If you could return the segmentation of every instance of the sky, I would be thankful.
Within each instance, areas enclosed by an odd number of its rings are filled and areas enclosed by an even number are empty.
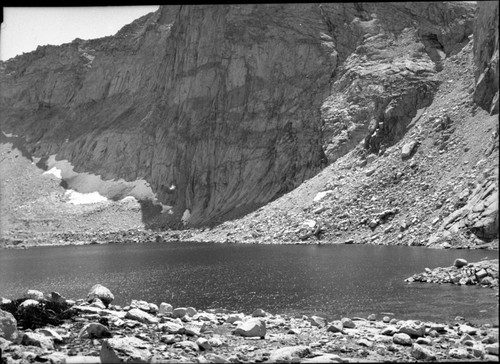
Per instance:
[[[1,25],[0,38],[0,60],[4,61],[23,53],[33,51],[40,45],[58,45],[71,42],[76,38],[87,39],[98,38],[114,34],[125,25],[146,14],[157,10],[159,6],[105,6],[101,7],[3,7],[4,20]]]

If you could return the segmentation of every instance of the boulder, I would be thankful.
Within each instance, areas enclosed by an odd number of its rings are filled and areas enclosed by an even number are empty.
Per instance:
[[[186,310],[186,314],[191,317],[195,316],[197,314],[197,310],[193,307],[188,307]]]
[[[99,284],[95,284],[90,290],[87,296],[87,300],[88,302],[92,302],[95,298],[99,298],[106,306],[106,307],[114,300],[114,296],[109,289]]]
[[[408,334],[411,338],[424,337],[425,335],[425,325],[422,324],[418,325],[413,321],[412,320],[408,320],[403,323],[400,327],[398,331],[398,333],[403,333]]]
[[[137,308],[142,310],[146,312],[148,312],[150,311],[150,307],[148,302],[140,300],[132,300],[130,304],[130,307],[133,308]]]
[[[160,325],[159,328],[164,332],[171,334],[184,333],[184,326],[178,323],[172,322],[173,321],[168,321]]]
[[[244,322],[240,323],[234,331],[234,334],[246,337],[257,337],[264,338],[266,333],[266,325],[264,321],[255,317]]]
[[[198,338],[195,343],[196,343],[201,350],[207,351],[212,350],[212,347],[207,339],[203,338]]]
[[[126,318],[138,321],[143,323],[152,324],[160,322],[157,318],[142,310],[138,308],[134,308],[130,310],[126,314],[125,318]]]
[[[17,322],[15,318],[10,312],[4,311],[0,309],[0,336],[6,339],[12,341],[18,338],[17,326]]]
[[[183,340],[185,341],[180,341],[175,344],[174,343],[174,347],[179,347],[184,349],[188,349],[194,351],[199,351],[200,349],[198,345],[195,342],[187,340]]]
[[[199,322],[188,322],[184,324],[184,331],[186,335],[195,336],[200,336],[201,332],[203,328],[204,324]]]
[[[333,323],[332,321],[327,329],[328,332],[338,333],[336,332],[344,333],[343,329],[343,325],[341,321],[334,321]]]
[[[301,360],[300,361],[301,364],[316,364],[331,363],[347,363],[352,362],[348,359],[345,359],[335,354],[329,353],[325,353],[327,354],[321,354],[321,355],[310,358],[305,358]]]
[[[291,363],[293,358],[303,358],[311,353],[310,348],[301,344],[300,346],[293,346],[285,347],[272,351],[268,361],[272,363]]]
[[[153,303],[149,303],[149,312],[152,313],[157,313],[159,312],[159,308],[158,305],[157,305]]]
[[[41,303],[39,301],[31,299],[28,299],[24,301],[18,306],[18,311],[22,311],[26,308],[30,306],[37,306]]]
[[[175,318],[180,318],[184,317],[187,313],[187,308],[182,307],[178,307],[173,310],[172,315]]]
[[[477,331],[477,328],[472,327],[464,324],[459,326],[459,332],[463,334],[474,335],[476,335]]]
[[[453,358],[460,359],[467,359],[469,356],[468,352],[466,349],[462,348],[453,348],[449,350],[448,355]]]
[[[401,155],[402,159],[406,159],[409,158],[414,150],[418,143],[415,141],[413,140],[403,145],[401,152]]]
[[[244,317],[244,315],[240,313],[241,314],[231,314],[227,317],[226,322],[232,324],[237,321],[242,321]]]
[[[54,350],[54,344],[53,339],[49,337],[39,333],[29,332],[25,332],[21,340],[21,344],[24,345],[30,345],[40,347],[43,349],[48,350]]]
[[[124,363],[122,362],[146,363],[151,359],[152,355],[150,351],[150,346],[144,341],[135,337],[126,337],[120,338],[105,339],[102,343],[100,354],[101,363]]]
[[[63,338],[62,337],[58,332],[51,328],[47,327],[41,329],[38,329],[36,332],[44,335],[53,339],[55,343],[56,342],[61,343],[63,342]]]
[[[158,313],[159,314],[167,315],[172,314],[173,310],[173,306],[170,304],[162,302],[160,305]]]
[[[309,318],[309,322],[310,322],[312,326],[318,327],[322,327],[326,326],[326,319],[322,317],[313,315]]]
[[[251,316],[254,317],[264,317],[266,316],[266,312],[262,309],[258,308],[260,309],[257,309],[253,312]]]
[[[67,303],[67,300],[61,295],[57,292],[51,292],[50,297],[50,301],[56,303],[60,304],[64,304]]]
[[[497,341],[496,343],[485,345],[485,349],[488,354],[494,355],[498,356],[499,354],[499,344]]]
[[[354,328],[356,327],[355,323],[349,318],[345,317],[341,320],[344,329],[345,328]]]
[[[40,301],[44,300],[44,296],[43,292],[36,290],[29,290],[24,294],[24,298],[31,299],[38,301]]]
[[[396,344],[404,346],[412,346],[412,340],[410,336],[404,333],[397,333],[393,335],[393,342]]]
[[[432,360],[436,360],[436,354],[432,351],[431,350],[420,345],[416,343],[413,343],[411,351],[411,355],[418,360],[427,360],[431,361]]]
[[[467,260],[459,258],[458,258],[454,261],[453,265],[458,268],[461,268],[468,265],[468,264]]]
[[[105,326],[99,323],[90,323],[85,326],[82,329],[79,334],[79,337],[84,338],[98,338],[96,339],[111,337],[112,335],[108,328]]]

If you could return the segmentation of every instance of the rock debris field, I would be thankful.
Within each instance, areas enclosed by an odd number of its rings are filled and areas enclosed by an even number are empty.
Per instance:
[[[249,313],[210,310],[204,311],[191,307],[174,307],[165,301],[158,304],[135,299],[125,307],[112,304],[114,296],[108,288],[97,284],[90,289],[86,299],[68,300],[55,291],[48,294],[35,290],[28,290],[23,298],[15,300],[0,299],[0,344],[2,363],[117,363],[124,362],[151,363],[250,363],[254,362],[273,363],[332,363],[426,361],[498,361],[498,325],[487,324],[476,326],[457,316],[454,323],[425,322],[412,320],[400,320],[389,313],[383,317],[343,317],[330,321],[318,316],[295,317],[270,313],[258,308]],[[475,265],[482,270],[488,270],[483,261]],[[453,266],[464,264],[463,260],[458,259]]]

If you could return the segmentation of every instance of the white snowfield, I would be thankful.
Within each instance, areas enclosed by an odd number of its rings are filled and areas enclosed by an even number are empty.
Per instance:
[[[49,174],[53,175],[59,179],[62,179],[62,173],[61,175],[62,170],[57,168],[58,167],[54,167],[49,170],[43,173],[45,175]]]
[[[68,199],[67,202],[76,205],[91,204],[109,201],[109,199],[101,195],[97,192],[85,193],[81,193],[70,189],[65,192],[64,197]]]

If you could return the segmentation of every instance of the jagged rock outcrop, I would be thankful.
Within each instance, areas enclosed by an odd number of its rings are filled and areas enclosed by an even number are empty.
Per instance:
[[[104,178],[147,179],[163,204],[173,206],[169,224],[183,219],[191,225],[214,223],[248,212],[290,190],[317,173],[326,163],[323,147],[331,162],[363,141],[367,150],[377,152],[404,134],[406,126],[420,109],[431,103],[437,83],[434,77],[442,58],[460,50],[473,30],[474,3],[329,3],[325,4],[285,4],[213,6],[166,6],[133,22],[112,37],[86,41],[77,39],[68,45],[43,47],[2,64],[0,78],[2,85],[0,102],[2,130],[25,137],[28,150],[41,158],[56,154],[56,159],[68,159],[77,170],[99,174]]]
[[[483,2],[478,2],[477,17],[474,29],[474,51],[475,71],[476,87],[474,93],[474,101],[491,114],[497,114],[499,110],[499,33],[498,29],[499,25],[499,5],[498,1],[485,1]]]

